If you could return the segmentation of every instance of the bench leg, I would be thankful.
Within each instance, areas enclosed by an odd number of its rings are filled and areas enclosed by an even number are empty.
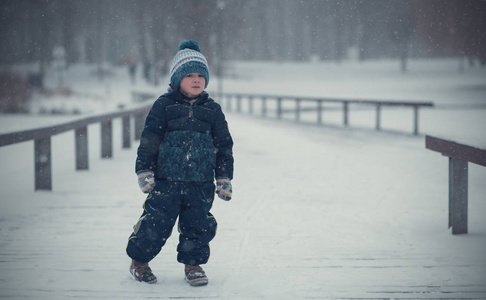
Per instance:
[[[468,224],[468,163],[459,159],[450,157],[449,160],[449,227],[452,227],[452,234],[465,234],[468,230],[467,226]]]

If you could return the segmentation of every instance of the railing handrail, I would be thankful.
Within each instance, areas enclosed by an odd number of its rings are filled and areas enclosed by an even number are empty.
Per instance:
[[[425,145],[427,149],[438,152],[449,158],[449,227],[452,227],[452,234],[464,234],[468,232],[468,163],[471,162],[486,167],[486,150],[463,144],[427,135],[425,141]]]
[[[330,103],[342,105],[343,117],[343,125],[348,128],[349,124],[350,106],[355,105],[366,105],[373,106],[376,111],[375,130],[381,130],[381,122],[382,108],[386,106],[404,106],[413,108],[413,135],[419,135],[419,108],[426,107],[433,107],[435,103],[427,101],[374,100],[364,99],[353,99],[337,98],[315,97],[284,95],[256,94],[226,93],[220,95],[222,106],[226,98],[227,110],[232,111],[232,99],[236,98],[236,112],[242,112],[242,107],[241,103],[243,99],[248,100],[248,113],[253,114],[254,112],[253,103],[255,99],[261,99],[261,115],[268,118],[268,109],[267,104],[268,100],[276,102],[276,118],[283,119],[284,113],[295,112],[295,121],[301,121],[301,112],[310,112],[312,111],[317,113],[317,125],[324,125],[323,111],[324,113],[324,103]],[[283,101],[291,101],[295,102],[294,108],[283,108]],[[302,107],[302,102],[313,102],[316,107]]]
[[[433,151],[439,152],[444,155],[450,157],[477,164],[486,167],[486,150],[485,150],[468,145],[443,139],[437,137],[426,135],[426,148]]]
[[[143,127],[145,117],[152,105],[152,104],[142,103],[128,109],[122,109],[118,111],[96,114],[74,120],[67,122],[35,129],[30,129],[8,133],[0,134],[0,147],[3,146],[34,140],[34,170],[35,190],[52,190],[52,162],[51,137],[57,134],[69,131],[74,131],[75,140],[74,138],[75,162],[76,170],[86,170],[89,168],[88,157],[88,125],[95,123],[100,123],[101,133],[101,158],[111,158],[113,155],[113,132],[112,127],[113,119],[117,118],[121,118],[122,134],[122,148],[131,148],[131,121],[132,115],[135,120],[134,133],[133,137],[139,140]]]
[[[127,109],[105,113],[94,114],[89,116],[80,118],[75,120],[43,127],[12,132],[8,133],[0,134],[0,147],[36,139],[48,137],[68,131],[82,128],[90,124],[106,121],[117,118],[132,115],[138,113],[142,113],[148,110],[149,106],[146,104]]]
[[[327,102],[342,103],[365,104],[376,105],[399,106],[426,106],[430,107],[434,106],[434,103],[429,101],[410,101],[396,100],[398,101],[390,100],[378,100],[362,99],[340,98],[318,97],[303,96],[285,95],[259,94],[253,94],[231,93],[224,93],[223,95],[227,97],[242,97],[265,98],[270,98],[286,100],[291,100],[298,99],[301,101],[310,101],[314,102],[318,101]]]

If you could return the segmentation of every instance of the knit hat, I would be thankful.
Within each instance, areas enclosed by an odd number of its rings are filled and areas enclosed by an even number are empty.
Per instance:
[[[205,89],[209,82],[209,71],[207,61],[201,51],[197,42],[193,40],[188,40],[181,43],[179,47],[179,50],[171,62],[170,73],[170,84],[173,89],[177,89],[179,86],[181,81],[187,74],[192,73],[200,73],[205,79]]]

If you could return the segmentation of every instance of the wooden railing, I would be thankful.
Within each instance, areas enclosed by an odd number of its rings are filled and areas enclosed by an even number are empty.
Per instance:
[[[69,122],[52,126],[4,134],[0,134],[0,147],[3,146],[34,140],[35,173],[35,190],[52,190],[52,165],[51,136],[73,130],[75,131],[75,160],[76,170],[86,170],[89,168],[88,159],[88,133],[87,126],[94,123],[101,123],[101,158],[111,158],[113,154],[112,120],[118,118],[122,118],[122,148],[131,148],[131,119],[134,118],[134,131],[133,138],[137,140],[140,136],[143,129],[146,115],[151,106],[141,105],[137,107],[104,114],[94,115]]]
[[[426,136],[426,148],[435,151],[440,152],[441,154],[449,157],[449,227],[452,227],[452,234],[463,234],[468,232],[468,162],[474,163],[482,166],[486,166],[486,150],[431,136]]]
[[[274,101],[275,113],[277,119],[282,119],[284,114],[293,112],[295,121],[301,121],[301,116],[302,112],[316,112],[317,116],[317,124],[320,125],[324,124],[323,113],[326,105],[341,105],[343,113],[342,125],[348,127],[350,123],[350,107],[353,105],[362,105],[374,107],[376,112],[375,116],[375,130],[382,130],[381,120],[382,108],[387,106],[392,107],[402,106],[403,107],[411,107],[414,113],[413,124],[413,135],[419,135],[419,108],[435,106],[432,102],[394,101],[364,100],[340,99],[318,98],[287,96],[259,95],[251,94],[222,94],[221,102],[226,111],[230,111],[243,112],[242,103],[245,99],[247,103],[247,107],[246,111],[250,114],[255,114],[254,104],[255,100],[261,100],[261,110],[260,115],[263,117],[269,117],[269,107],[268,102]],[[294,103],[293,107],[289,108],[283,104],[289,101]],[[306,103],[311,103],[312,106],[302,106]],[[237,108],[233,109],[234,105]]]

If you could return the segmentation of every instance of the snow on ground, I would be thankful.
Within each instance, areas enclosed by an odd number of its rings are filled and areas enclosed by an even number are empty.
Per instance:
[[[53,192],[33,192],[33,144],[29,142],[0,148],[1,175],[0,190],[0,299],[61,299],[78,298],[101,299],[174,299],[209,298],[220,299],[379,298],[414,299],[419,298],[486,299],[486,219],[484,215],[486,208],[486,168],[469,164],[469,235],[453,236],[447,228],[447,157],[425,149],[423,136],[415,137],[407,134],[377,133],[366,128],[367,113],[358,111],[351,114],[356,126],[349,128],[323,127],[229,113],[227,117],[235,142],[235,164],[234,199],[227,203],[216,198],[213,211],[219,223],[218,235],[211,244],[212,254],[206,269],[210,279],[209,287],[191,288],[182,279],[182,267],[175,261],[177,238],[176,231],[162,252],[151,265],[160,282],[151,286],[134,282],[128,274],[128,261],[124,249],[132,226],[140,215],[144,196],[140,193],[133,173],[136,145],[128,150],[120,150],[119,120],[114,123],[114,159],[100,159],[98,124],[89,127],[90,149],[90,171],[74,172],[73,134],[68,132],[53,137]],[[421,112],[421,133],[433,132],[447,137],[468,136],[467,140],[479,144],[485,142],[485,70],[469,69],[463,74],[457,74],[454,61],[419,61],[411,63],[409,75],[398,73],[398,64],[383,62],[362,65],[235,63],[232,70],[239,78],[224,80],[225,91],[340,97],[362,97],[366,99],[432,100],[437,107]],[[128,73],[120,69],[114,78],[102,86],[82,80],[85,89],[100,94],[109,86],[115,102],[130,103]],[[404,129],[411,125],[410,113],[405,110],[391,110],[388,122]],[[23,118],[18,128],[51,123],[52,119],[39,116]],[[0,116],[0,126],[11,123],[12,116]],[[117,108],[115,103],[98,110]],[[216,79],[209,88],[216,88]]]

